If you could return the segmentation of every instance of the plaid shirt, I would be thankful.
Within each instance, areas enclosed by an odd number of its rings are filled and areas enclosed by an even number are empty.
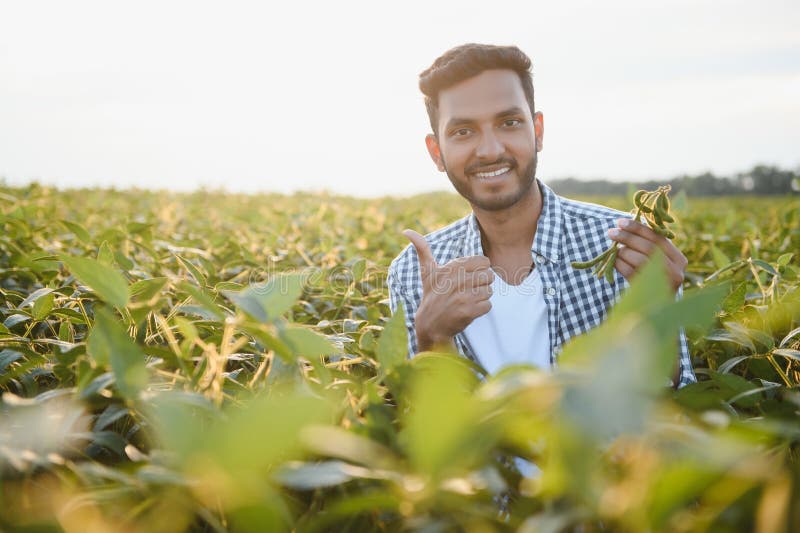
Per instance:
[[[543,294],[548,311],[548,326],[551,348],[551,365],[563,345],[572,337],[583,333],[599,325],[605,318],[608,310],[618,299],[628,284],[619,272],[614,271],[615,281],[613,285],[592,276],[588,270],[576,270],[569,265],[573,261],[586,261],[599,254],[608,247],[610,240],[607,236],[607,230],[616,226],[616,219],[632,215],[599,205],[581,202],[561,197],[537,180],[542,194],[543,204],[530,254],[542,279]],[[410,245],[390,265],[388,277],[391,310],[395,313],[402,301],[405,311],[405,320],[408,333],[410,356],[417,352],[414,319],[423,294],[416,249]],[[425,237],[438,264],[444,264],[456,258],[484,255],[481,243],[481,236],[475,215],[471,214]],[[679,387],[697,381],[692,368],[685,335],[682,330],[679,337],[680,369]],[[462,332],[455,336],[455,344],[461,354],[477,362]]]

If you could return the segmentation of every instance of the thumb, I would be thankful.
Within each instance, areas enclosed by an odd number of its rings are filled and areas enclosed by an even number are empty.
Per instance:
[[[433,256],[429,245],[423,236],[413,230],[407,229],[402,232],[411,242],[415,248],[419,257],[422,277],[424,277],[437,266],[436,262]]]

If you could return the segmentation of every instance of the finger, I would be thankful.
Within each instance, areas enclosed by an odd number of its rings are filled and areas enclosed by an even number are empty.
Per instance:
[[[493,293],[493,288],[489,285],[482,285],[478,286],[468,287],[464,289],[471,297],[475,301],[482,301],[490,299]]]
[[[636,273],[636,267],[635,267],[626,261],[617,252],[617,259],[614,263],[614,267],[622,276],[624,278],[630,281]]]
[[[494,282],[495,278],[494,272],[490,269],[485,269],[487,270],[482,270],[471,272],[467,278],[467,281],[473,286],[479,286],[490,285]]]
[[[618,248],[617,257],[629,265],[636,271],[646,264],[649,258],[648,256],[636,250],[625,246]]]
[[[491,285],[496,277],[493,271],[489,269],[477,271],[467,271],[460,267],[448,264],[440,268],[437,273],[437,277],[441,276],[451,280],[460,288],[479,286]]]
[[[487,314],[491,309],[491,304],[489,300],[484,300],[475,304],[473,308],[474,313],[473,313],[476,318],[483,315]]]
[[[636,233],[616,228],[608,229],[608,236],[613,240],[627,247],[635,250],[647,256],[650,256],[658,246],[656,243]],[[662,237],[658,235],[651,231],[656,237]]]
[[[423,277],[432,271],[437,265],[432,253],[429,245],[423,236],[413,230],[407,229],[402,232],[411,242],[416,250],[419,257],[420,265]]]
[[[484,256],[469,256],[457,258],[449,262],[448,265],[452,265],[460,267],[465,271],[472,271],[485,270],[491,268],[491,263],[488,257]]]
[[[665,243],[660,246],[668,260],[673,263],[683,271],[688,265],[688,261],[684,254],[677,248],[671,240],[665,238]]]
[[[677,247],[673,244],[671,240],[654,232],[651,228],[644,224],[628,219],[620,219],[616,221],[620,228],[626,232],[636,235],[651,242],[660,248],[664,253],[668,260],[679,263],[683,255]]]
[[[626,248],[620,248],[617,255],[617,259],[615,263],[615,267],[629,282],[649,259],[641,254]],[[683,267],[675,263],[665,259],[664,264],[670,284],[674,290],[677,290],[683,282],[685,277]]]

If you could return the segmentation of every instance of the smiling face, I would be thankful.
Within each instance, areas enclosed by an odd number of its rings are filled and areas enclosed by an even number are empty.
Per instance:
[[[532,114],[518,75],[512,70],[488,70],[439,92],[438,99],[439,124],[437,135],[430,135],[425,139],[429,152],[440,171],[446,172],[457,191],[476,208],[488,211],[498,211],[512,207],[532,191],[536,171],[537,153],[542,148],[543,120],[541,113]]]

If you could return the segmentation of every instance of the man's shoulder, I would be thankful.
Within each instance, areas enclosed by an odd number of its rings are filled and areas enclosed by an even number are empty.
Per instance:
[[[571,221],[581,223],[594,222],[604,226],[609,224],[620,218],[632,218],[632,214],[594,203],[580,201],[563,197],[559,197],[561,203],[562,211],[566,221]]]
[[[446,226],[425,235],[426,240],[431,248],[432,253],[437,262],[444,263],[452,259],[466,236],[471,215],[467,215]],[[418,266],[418,259],[416,249],[409,243],[391,263],[389,269],[390,276],[396,275],[401,271],[406,271],[412,269],[416,270]]]

